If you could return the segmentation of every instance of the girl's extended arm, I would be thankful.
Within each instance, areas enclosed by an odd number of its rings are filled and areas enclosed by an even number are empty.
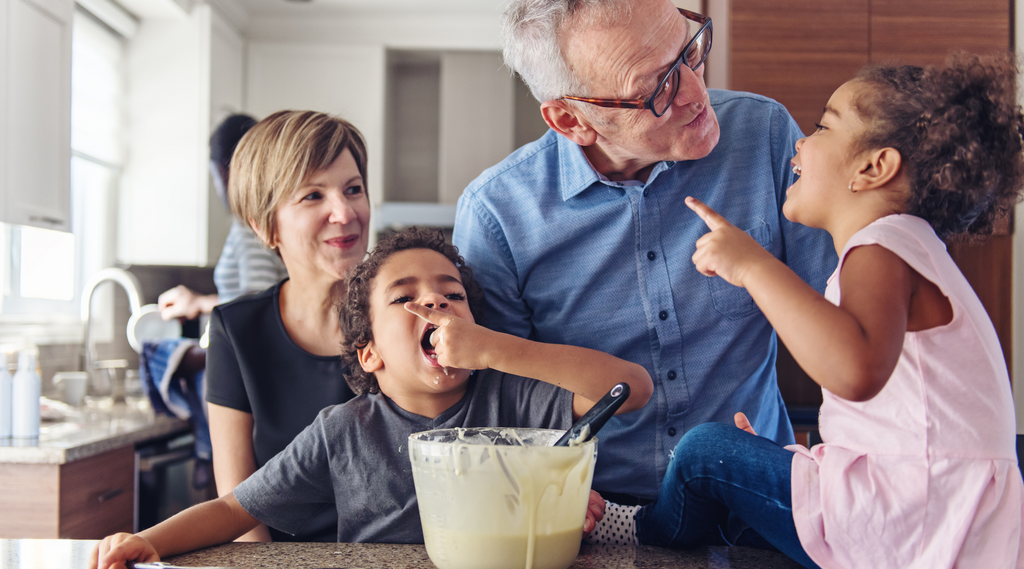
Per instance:
[[[410,302],[405,305],[406,309],[440,328],[433,334],[432,341],[439,365],[464,369],[493,369],[554,384],[574,393],[573,412],[578,417],[587,411],[617,383],[626,382],[630,387],[630,396],[617,413],[624,413],[639,409],[647,403],[653,391],[653,383],[647,371],[641,366],[599,351],[573,346],[541,343],[490,330],[463,319]]]
[[[260,523],[245,511],[231,493],[214,500],[202,503],[187,509],[153,527],[134,535],[122,533],[109,536],[96,545],[90,558],[90,568],[105,569],[109,567],[123,567],[130,561],[155,561],[161,558],[232,541]]]
[[[698,200],[687,198],[687,205],[697,212],[712,231],[699,239],[693,261],[702,274],[721,277],[732,284],[746,288],[801,367],[820,385],[839,397],[855,401],[864,401],[873,397],[884,387],[898,360],[906,331],[912,288],[912,270],[898,256],[879,246],[858,247],[847,254],[840,276],[842,295],[840,306],[833,305],[744,233]]]

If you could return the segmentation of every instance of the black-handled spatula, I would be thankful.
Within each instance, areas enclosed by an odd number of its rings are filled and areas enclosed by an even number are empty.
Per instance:
[[[630,393],[630,389],[628,383],[618,383],[560,438],[552,446],[568,446],[571,440],[581,444],[594,436],[597,432],[628,398]]]

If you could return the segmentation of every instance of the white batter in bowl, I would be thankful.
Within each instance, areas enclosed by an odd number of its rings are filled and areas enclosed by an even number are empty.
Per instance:
[[[427,552],[432,562],[440,569],[567,569],[578,554],[596,457],[596,438],[573,447],[551,447],[564,431],[540,429],[480,428],[476,429],[445,429],[413,434],[409,440],[409,451]]]

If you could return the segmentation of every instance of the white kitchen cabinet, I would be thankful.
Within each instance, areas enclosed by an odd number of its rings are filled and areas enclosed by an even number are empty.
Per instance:
[[[3,129],[0,144],[0,221],[66,231],[70,231],[70,139],[72,30],[73,0],[0,0],[0,101]]]
[[[230,222],[230,215],[220,202],[209,174],[209,137],[214,127],[227,115],[242,110],[244,41],[209,5],[197,5],[183,18],[144,20],[128,46],[128,154],[120,194],[118,261],[131,264],[201,266],[213,266],[217,262]]]

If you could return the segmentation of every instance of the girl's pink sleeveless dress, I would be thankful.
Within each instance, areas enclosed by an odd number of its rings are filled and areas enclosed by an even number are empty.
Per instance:
[[[849,402],[824,390],[819,422],[823,443],[808,449],[793,445],[792,506],[799,539],[810,557],[822,567],[862,568],[939,569],[952,567],[988,569],[1024,567],[1018,556],[1021,549],[1024,490],[1015,452],[1015,420],[1011,386],[998,338],[985,309],[927,222],[911,215],[892,215],[876,221],[854,235],[841,255],[839,266],[828,282],[825,297],[838,306],[841,296],[839,273],[848,251],[858,246],[877,244],[896,254],[949,297],[954,315],[949,325],[905,335],[901,356],[889,381],[877,396],[866,402]]]

